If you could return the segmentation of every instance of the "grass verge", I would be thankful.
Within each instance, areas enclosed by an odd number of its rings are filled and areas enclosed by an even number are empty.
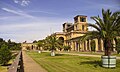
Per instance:
[[[68,55],[60,54],[62,55],[58,54],[56,55],[58,56],[52,57],[51,58],[50,53],[42,53],[40,54],[36,52],[27,52],[28,55],[32,57],[35,61],[49,72],[119,72],[120,70],[120,60],[117,60],[117,67],[112,69],[105,68],[101,67],[101,63],[100,58],[92,57],[88,57],[76,56]]]

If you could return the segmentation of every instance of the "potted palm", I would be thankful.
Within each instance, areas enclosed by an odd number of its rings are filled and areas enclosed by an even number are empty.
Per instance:
[[[98,16],[91,17],[91,19],[92,19],[97,23],[95,24],[89,24],[87,25],[94,28],[97,30],[87,32],[81,39],[83,41],[87,39],[94,38],[102,39],[104,44],[104,54],[105,55],[101,56],[102,60],[102,66],[105,67],[116,67],[116,58],[115,56],[111,56],[112,48],[113,48],[112,44],[113,45],[112,43],[114,39],[118,36],[120,36],[119,32],[120,30],[120,12],[116,12],[112,13],[109,9],[106,10],[102,9],[102,18],[101,18]]]
[[[38,53],[41,53],[42,51],[43,43],[44,45],[44,40],[40,40],[37,42],[38,50],[39,50]]]
[[[53,35],[49,36],[46,38],[46,46],[48,46],[51,52],[51,56],[55,56],[55,50],[58,48],[62,47],[61,40],[60,40],[56,37]]]

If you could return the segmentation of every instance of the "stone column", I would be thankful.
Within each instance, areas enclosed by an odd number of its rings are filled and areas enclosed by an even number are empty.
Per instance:
[[[80,42],[78,42],[78,51],[80,51]]]
[[[74,43],[75,42],[71,41],[71,50],[74,51]]]
[[[104,51],[103,40],[101,38],[101,51]]]
[[[85,51],[84,47],[84,43],[85,42],[81,43],[81,47],[83,50],[84,51]]]
[[[82,43],[80,43],[80,44],[81,51],[85,50],[82,48]]]
[[[94,39],[95,41],[95,48],[96,46],[95,51],[98,51],[98,39]]]
[[[80,50],[79,43],[76,44],[78,44],[77,48],[78,46],[77,50],[78,49],[77,51],[79,52]]]
[[[89,40],[89,49],[91,52],[91,40]]]
[[[113,47],[117,47],[116,46],[115,40],[113,40],[113,41]],[[113,51],[117,51],[115,50],[117,49],[113,48]]]

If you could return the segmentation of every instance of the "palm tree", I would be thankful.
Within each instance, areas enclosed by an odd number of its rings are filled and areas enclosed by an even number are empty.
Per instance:
[[[106,56],[110,56],[111,54],[111,53],[113,46],[112,47],[113,44],[112,43],[114,39],[118,36],[120,36],[120,32],[119,34],[120,30],[120,12],[118,12],[118,11],[113,13],[108,9],[105,11],[103,8],[102,11],[102,18],[101,18],[98,16],[91,17],[91,19],[92,19],[97,23],[95,24],[89,24],[87,25],[96,29],[95,31],[91,31],[85,34],[81,39],[83,41],[87,39],[94,38],[102,39],[104,44],[104,51],[105,49],[104,54]]]
[[[47,48],[48,46],[51,51],[51,56],[55,56],[55,55],[54,51],[58,48],[61,48],[62,46],[61,42],[62,44],[61,40],[60,40],[56,37],[53,35],[49,36],[46,38],[46,42],[45,46],[46,44]]]
[[[43,52],[42,51],[42,49],[44,44],[44,40],[39,40],[37,43],[38,49],[40,50],[39,53]]]

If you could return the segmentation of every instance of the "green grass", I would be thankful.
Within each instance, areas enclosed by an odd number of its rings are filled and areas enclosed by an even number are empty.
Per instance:
[[[7,67],[5,66],[0,66],[0,72],[7,72]]]
[[[9,66],[4,66],[0,65],[0,72],[8,72],[7,67]],[[9,61],[8,63],[9,64],[7,65],[12,64],[13,60],[13,59]]]
[[[118,57],[120,57],[120,54],[112,54]]]
[[[63,55],[57,54],[57,56],[53,57],[50,56],[50,53],[42,53],[40,54],[36,52],[27,52],[27,54],[31,56],[35,61],[49,72],[119,72],[120,70],[120,60],[117,60],[117,67],[113,69],[110,69],[101,67],[100,63],[101,64],[100,58],[92,57],[83,57],[79,56],[65,55],[61,54]]]

